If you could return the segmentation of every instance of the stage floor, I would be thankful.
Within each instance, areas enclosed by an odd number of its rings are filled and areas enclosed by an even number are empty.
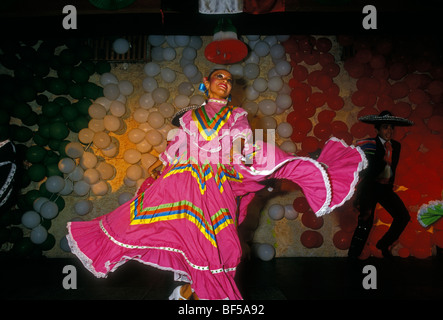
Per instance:
[[[267,262],[254,259],[240,265],[237,274],[237,282],[245,300],[297,300],[385,299],[443,299],[443,260],[440,256],[422,260],[411,258],[395,258],[389,259],[379,259],[373,258],[363,261],[350,261],[346,258],[280,258]],[[1,300],[166,300],[177,284],[173,279],[172,273],[155,269],[134,261],[129,261],[105,279],[97,279],[84,268],[77,259],[62,259],[43,258],[22,260],[8,259],[0,259]],[[65,289],[64,286],[72,285],[74,273],[76,277],[76,289]],[[74,266],[71,270],[63,270],[66,265]],[[365,271],[364,266],[374,266]]]

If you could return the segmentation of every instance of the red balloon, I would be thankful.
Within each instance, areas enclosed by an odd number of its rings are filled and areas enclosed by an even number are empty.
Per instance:
[[[373,227],[371,230],[368,240],[370,244],[376,245],[377,243],[381,238],[387,231],[389,228],[389,226],[385,225],[382,224],[382,225],[373,226]]]
[[[309,119],[305,118],[300,118],[294,122],[294,126],[293,126],[296,131],[307,133],[312,129],[312,123]]]
[[[430,101],[430,97],[424,90],[420,89],[413,89],[413,90],[409,92],[408,97],[410,101],[414,104],[417,104],[426,103]]]
[[[404,77],[407,73],[408,71],[407,67],[404,63],[400,62],[395,62],[390,66],[389,70],[390,78],[393,80],[399,80]]]
[[[326,74],[323,73],[319,75],[317,79],[317,86],[320,90],[324,91],[328,89],[332,84],[333,82],[330,76]]]
[[[324,93],[329,96],[338,96],[340,93],[340,89],[338,85],[334,83],[332,83],[330,87],[328,89],[324,90]]]
[[[386,224],[391,224],[393,220],[392,216],[383,208],[379,208],[381,209],[377,210],[376,215],[380,221]]]
[[[302,216],[301,220],[304,226],[308,227],[308,228],[316,230],[321,228],[323,226],[324,222],[323,218],[322,217],[318,217],[311,211],[310,211],[302,214]]]
[[[309,65],[314,65],[318,63],[319,56],[319,52],[315,50],[310,51],[312,52],[305,53],[304,58],[304,62]]]
[[[443,94],[443,81],[438,80],[434,80],[434,81],[428,84],[427,91],[432,95],[439,95]]]
[[[443,231],[441,230],[434,230],[434,231],[432,239],[435,244],[436,245],[441,248],[443,248]],[[443,220],[443,219],[439,219],[442,220]]]
[[[417,233],[415,229],[413,228],[411,223],[410,222],[402,233],[399,238],[399,241],[401,245],[408,248],[412,247],[415,242],[417,237]]]
[[[411,73],[407,75],[404,80],[405,82],[408,86],[410,90],[416,89],[420,87],[421,85],[421,77],[419,74],[413,73]]]
[[[372,57],[372,53],[370,49],[363,48],[363,49],[358,50],[355,55],[355,59],[359,62],[363,64],[368,63],[371,61]]]
[[[391,90],[390,95],[394,100],[403,98],[407,96],[409,92],[409,88],[407,84],[404,82],[397,82],[391,85]]]
[[[318,148],[319,150],[319,142],[316,137],[308,136],[302,140],[302,150],[308,153],[310,153],[316,151]]]
[[[341,131],[334,134],[336,138],[341,139],[346,142],[349,146],[350,145],[353,143],[353,136],[347,131]]]
[[[323,74],[321,70],[315,70],[311,72],[310,72],[307,77],[307,81],[310,86],[315,87],[317,86],[318,77],[322,74]]]
[[[379,111],[376,109],[372,107],[365,107],[364,109],[360,110],[357,116],[357,118],[359,118],[368,115],[375,115],[379,114]]]
[[[309,95],[307,93],[303,88],[299,87],[295,87],[291,92],[290,95],[292,99],[294,105],[297,105],[302,104],[306,102]]]
[[[340,67],[334,62],[323,65],[322,73],[323,72],[329,76],[333,78],[337,76],[340,72]]]
[[[327,52],[325,53],[320,53],[319,58],[319,64],[324,67],[325,66],[332,63],[335,63],[335,59],[333,55],[331,53]]]
[[[350,132],[355,138],[360,139],[364,137],[368,134],[367,125],[363,123],[359,122],[355,122],[357,123],[353,124],[350,130]]]
[[[399,101],[393,106],[392,111],[393,114],[398,117],[407,118],[409,117],[412,111],[412,108],[410,104],[406,102],[402,101]]]
[[[315,107],[320,107],[324,105],[326,101],[326,98],[324,93],[320,92],[313,92],[309,98],[308,101]]]
[[[421,103],[416,106],[414,112],[413,110],[413,114],[420,118],[424,118],[422,119],[428,118],[432,115],[434,107],[431,103]]]
[[[341,250],[345,250],[349,249],[353,234],[354,233],[348,232],[346,232],[342,230],[340,230],[336,232],[333,237],[333,243],[335,247]]]
[[[359,79],[358,79],[356,83],[357,88],[360,90],[365,91],[369,93],[378,93],[378,92],[380,88],[380,82],[378,79],[374,78],[367,77],[363,77]]]
[[[351,58],[345,61],[344,66],[345,69],[352,78],[359,78],[363,76],[365,72],[365,68],[364,64],[360,63],[361,62],[356,61]]]
[[[359,107],[365,107],[368,102],[368,93],[364,91],[358,90],[353,93],[351,97],[351,100],[353,104]]]
[[[297,143],[302,142],[305,137],[306,137],[306,133],[301,131],[298,131],[294,130],[290,137],[293,142]]]
[[[296,212],[306,214],[304,213],[312,212],[309,204],[304,196],[300,197],[297,197],[293,202],[293,207]]]
[[[319,113],[317,117],[317,118],[320,123],[329,123],[332,121],[336,114],[336,112],[331,110],[324,110],[320,112]]]
[[[374,54],[371,59],[369,63],[372,68],[375,69],[380,69],[384,67],[385,67],[386,61],[385,57],[383,55],[379,54]]]
[[[389,96],[387,95],[381,95],[378,99],[377,104],[377,108],[381,111],[388,110],[392,110],[392,109],[395,104],[394,100]]]
[[[323,243],[323,236],[318,232],[310,230],[305,230],[300,237],[300,240],[303,246],[307,248],[316,248],[320,247]]]
[[[306,67],[302,65],[297,65],[293,67],[293,69],[292,74],[294,79],[301,82],[307,79],[308,73],[308,71]]]
[[[372,73],[372,76],[380,80],[387,80],[389,77],[389,71],[385,66],[384,68],[374,69]]]
[[[337,95],[328,95],[326,99],[326,101],[330,109],[331,108],[333,110],[339,110],[343,108],[344,106],[344,102],[343,98]]]
[[[319,51],[325,53],[323,52],[328,52],[332,47],[332,43],[330,39],[325,37],[321,37],[317,39],[316,43],[316,47]]]
[[[443,132],[443,116],[439,115],[435,115],[430,118],[429,119],[427,125],[430,130],[438,132]]]
[[[336,120],[338,121],[335,121],[331,122],[331,125],[332,133],[334,136],[338,133],[343,131],[347,132],[348,130],[347,124],[342,121]]]
[[[398,250],[398,255],[402,258],[406,258],[410,256],[410,250],[407,248],[403,247]]]
[[[328,123],[319,123],[314,126],[314,130],[313,131],[315,136],[321,140],[325,140],[329,138],[331,136],[332,132],[332,128],[330,124]]]

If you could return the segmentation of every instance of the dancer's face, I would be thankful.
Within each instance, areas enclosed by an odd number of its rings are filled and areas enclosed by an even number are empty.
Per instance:
[[[379,136],[383,139],[387,141],[390,141],[394,133],[394,127],[390,124],[382,124],[378,130],[377,128],[377,132]]]
[[[210,75],[210,79],[205,78],[204,83],[207,89],[209,94],[209,98],[220,99],[226,99],[229,95],[232,89],[232,75],[226,70],[217,70]]]

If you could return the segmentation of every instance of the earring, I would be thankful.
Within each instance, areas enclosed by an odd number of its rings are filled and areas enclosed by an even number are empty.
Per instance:
[[[205,85],[203,84],[205,83],[200,83],[199,87],[199,91],[203,92],[203,94],[204,92],[207,97],[209,93]]]
[[[230,93],[227,99],[228,102],[230,102],[232,98]]]

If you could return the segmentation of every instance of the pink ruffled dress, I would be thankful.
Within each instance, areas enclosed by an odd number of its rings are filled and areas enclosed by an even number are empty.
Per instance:
[[[78,257],[87,269],[97,277],[105,277],[127,261],[134,260],[160,269],[174,272],[177,280],[189,281],[199,299],[242,299],[234,279],[236,269],[241,257],[241,248],[237,233],[237,226],[244,218],[247,205],[252,198],[253,193],[264,187],[259,182],[269,178],[282,178],[291,180],[300,185],[313,210],[319,215],[328,213],[351,196],[358,178],[358,172],[365,166],[365,157],[358,148],[349,147],[334,138],[327,143],[318,161],[307,158],[294,157],[269,144],[261,142],[245,145],[246,155],[239,155],[236,160],[243,160],[252,155],[256,158],[251,166],[244,165],[241,161],[232,161],[231,146],[240,138],[249,139],[250,130],[245,110],[227,105],[226,101],[210,100],[200,108],[188,112],[180,119],[181,127],[160,158],[165,166],[157,180],[149,179],[131,200],[105,215],[88,222],[68,222],[68,241],[72,253]]]

